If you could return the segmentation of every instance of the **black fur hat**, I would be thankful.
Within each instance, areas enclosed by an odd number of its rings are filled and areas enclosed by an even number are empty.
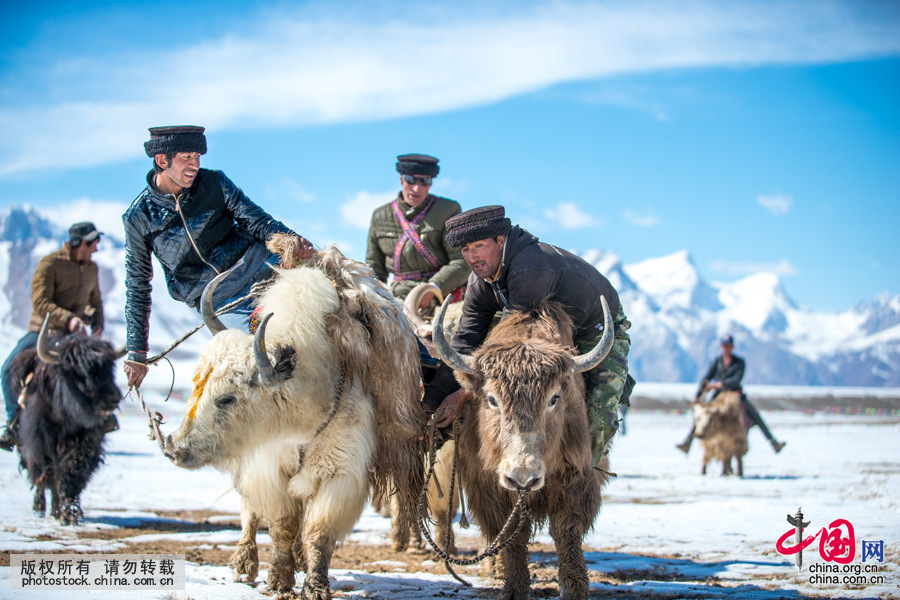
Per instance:
[[[396,170],[403,175],[435,177],[439,174],[438,158],[432,156],[421,154],[405,154],[397,157]]]
[[[205,128],[196,126],[167,126],[149,128],[151,139],[144,143],[145,150],[148,156],[152,158],[159,154],[173,154],[179,152],[196,152],[202,155],[207,152],[207,145],[204,133]]]
[[[508,234],[511,228],[511,220],[505,217],[505,210],[503,206],[494,205],[472,209],[457,215],[447,220],[445,225],[446,229],[445,239],[449,246],[459,248],[473,242]]]

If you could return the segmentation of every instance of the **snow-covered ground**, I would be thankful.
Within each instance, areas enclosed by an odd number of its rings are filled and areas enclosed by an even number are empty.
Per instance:
[[[699,475],[701,450],[697,445],[687,457],[673,447],[688,432],[688,416],[659,411],[635,411],[628,415],[626,435],[619,435],[611,454],[611,469],[618,474],[606,489],[602,511],[585,543],[590,570],[601,573],[633,571],[639,575],[616,587],[629,598],[799,598],[808,597],[895,598],[900,586],[900,418],[769,411],[763,414],[777,436],[789,444],[776,456],[758,431],[752,430],[743,479]],[[121,429],[108,437],[108,461],[95,475],[81,499],[86,518],[80,527],[62,527],[53,520],[31,516],[32,492],[13,455],[0,451],[0,552],[38,554],[43,552],[124,553],[126,540],[102,533],[163,519],[157,511],[208,510],[237,516],[240,502],[227,479],[213,470],[185,471],[170,464],[146,435],[147,421],[133,399],[122,403]],[[822,564],[817,541],[804,552],[802,573],[775,549],[776,540],[790,528],[785,516],[801,507],[810,524],[808,535],[838,519],[847,519],[855,529],[856,545],[855,565],[861,565],[860,540],[884,540],[884,563],[876,563],[882,582],[867,586],[811,584],[809,564]],[[384,561],[382,573],[333,568],[331,578],[336,597],[405,599],[446,597],[481,598],[498,582],[485,577],[470,577],[476,588],[464,588],[448,575],[433,575]],[[234,583],[227,567],[187,563],[185,590],[116,592],[10,590],[10,567],[0,567],[0,598],[266,599],[265,587]],[[350,539],[364,544],[387,545],[389,522],[368,508]],[[238,531],[229,529],[212,533],[203,531],[166,534],[174,539],[197,539],[227,548],[237,543]],[[153,406],[169,418],[164,431],[171,432],[182,415],[180,403]],[[591,597],[615,596],[613,586],[594,582]],[[551,542],[546,532],[540,532],[536,541]],[[476,541],[463,537],[463,546],[475,547]],[[86,528],[99,535],[80,537]],[[304,575],[297,574],[298,591]]]

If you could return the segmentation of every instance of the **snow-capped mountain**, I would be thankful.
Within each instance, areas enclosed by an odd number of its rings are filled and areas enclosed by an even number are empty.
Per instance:
[[[68,208],[64,214],[48,214],[30,207],[13,207],[0,213],[0,352],[3,360],[24,332],[31,314],[31,278],[41,258],[59,248],[68,239],[67,226],[79,220],[92,221],[104,234],[93,259],[98,265],[105,320],[104,337],[117,347],[123,345],[125,340],[124,308],[125,304],[124,262],[125,254],[121,216],[128,205],[107,203],[101,206],[87,204]],[[155,260],[150,328],[150,349],[152,353],[160,352],[202,320],[196,311],[170,298],[167,292],[161,268]],[[168,355],[175,365],[179,378],[189,378],[193,364],[210,337],[204,328]],[[165,375],[159,378],[159,388],[172,379],[167,369]]]
[[[746,383],[765,384],[886,386],[900,385],[900,297],[883,294],[841,313],[823,313],[798,305],[786,294],[776,274],[758,273],[729,284],[707,283],[701,277],[688,252],[684,251],[623,266],[623,270],[634,284],[634,288],[625,287],[621,295],[626,312],[633,324],[630,363],[636,377],[649,381],[676,382],[699,381],[712,357],[719,353],[718,338],[727,331],[735,337],[735,352],[747,360]],[[603,263],[593,262],[601,270],[611,264],[606,256]]]
[[[718,350],[718,338],[727,331],[736,337],[735,352],[747,359],[746,384],[810,385],[900,386],[900,296],[881,294],[842,313],[822,313],[796,304],[787,294],[775,274],[759,273],[729,284],[703,281],[687,250],[631,264],[623,264],[616,254],[601,250],[589,250],[581,254],[609,278],[620,294],[625,311],[632,323],[630,368],[637,380],[647,382],[697,382]],[[38,261],[67,240],[66,227],[76,220],[93,220],[105,234],[94,258],[100,268],[107,336],[116,346],[124,343],[124,249],[120,216],[127,207],[108,203],[100,206],[86,202],[52,214],[27,207],[14,207],[0,213],[0,354],[4,357],[23,333],[31,311],[30,280]],[[151,352],[159,352],[201,321],[196,311],[169,298],[157,264],[151,318]],[[180,383],[187,383],[194,362],[210,335],[203,329],[171,354]]]

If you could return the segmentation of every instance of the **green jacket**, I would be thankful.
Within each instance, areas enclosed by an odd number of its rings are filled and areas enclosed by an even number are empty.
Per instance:
[[[104,323],[103,309],[98,279],[98,266],[92,261],[82,264],[72,260],[68,249],[64,247],[40,259],[31,283],[33,310],[27,331],[39,331],[46,314],[50,312],[49,329],[67,333],[67,325],[72,316],[77,316],[92,327],[92,331],[102,331]]]
[[[445,297],[466,283],[470,270],[463,258],[459,249],[449,247],[444,240],[446,220],[462,211],[459,202],[431,195],[435,200],[429,211],[415,229],[423,243],[430,250],[441,265],[438,272],[422,280],[432,282],[440,288]],[[380,281],[387,282],[388,275],[393,273],[394,249],[403,231],[392,210],[391,203],[387,203],[373,212],[368,238],[366,261]],[[407,241],[400,255],[400,272],[418,271],[431,272],[432,267],[411,241]],[[406,280],[393,282],[389,288],[396,297],[403,299],[420,281]],[[400,208],[410,222],[425,208],[427,200],[418,207],[410,208],[398,194]]]

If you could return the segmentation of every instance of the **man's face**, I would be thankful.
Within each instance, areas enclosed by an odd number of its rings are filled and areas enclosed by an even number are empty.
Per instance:
[[[501,264],[505,237],[499,236],[496,238],[491,238],[483,240],[479,240],[466,245],[461,248],[462,256],[473,271],[481,279],[492,278],[498,271]]]
[[[412,207],[416,207],[422,204],[428,196],[431,185],[432,178],[426,176],[420,175],[409,176],[405,175],[401,175],[400,180],[403,198],[407,205]],[[427,186],[424,182],[428,182]]]
[[[73,258],[78,262],[85,262],[89,261],[93,253],[97,251],[100,238],[98,237],[89,243],[83,242],[76,248],[73,249]]]
[[[171,164],[167,164],[166,155],[157,155],[157,163],[164,168],[163,176],[168,179],[171,183],[180,188],[190,188],[195,179],[200,167],[200,153],[179,152],[174,155]]]
[[[732,355],[733,345],[732,343],[722,343],[721,346],[723,353],[724,356],[730,356]]]

